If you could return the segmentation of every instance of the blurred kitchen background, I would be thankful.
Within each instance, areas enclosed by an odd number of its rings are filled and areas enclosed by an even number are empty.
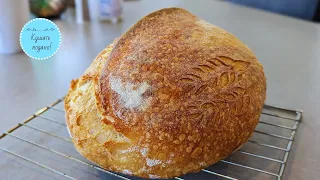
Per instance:
[[[258,8],[264,10],[286,15],[307,20],[314,21],[320,21],[319,0],[226,0],[236,4],[243,5],[254,8]],[[103,6],[107,9],[111,7],[106,7],[108,3],[112,6],[116,6],[122,3],[122,0],[61,0],[30,0],[31,8],[31,12],[35,15],[39,17],[52,18],[59,18],[64,11],[69,7],[75,7],[76,2],[78,6],[82,6],[85,14],[90,12],[86,12],[91,5],[90,11],[95,11],[97,10],[92,7],[96,4],[99,4]],[[91,16],[95,15],[91,12]],[[114,8],[120,8],[119,7],[112,7]],[[91,17],[92,18],[96,17]]]
[[[33,15],[37,17],[41,17],[45,18],[52,19],[63,17],[63,13],[69,8],[73,8],[77,5],[79,11],[83,11],[79,14],[83,14],[85,20],[89,20],[91,16],[91,20],[107,18],[103,16],[109,16],[104,13],[112,13],[112,11],[119,11],[119,16],[121,13],[121,5],[123,2],[123,0],[29,0],[30,4],[30,9]],[[281,14],[311,21],[320,21],[320,11],[319,0],[225,0],[235,4],[242,5]],[[129,1],[135,1],[133,0],[126,0]]]
[[[120,23],[123,18],[123,13],[129,12],[134,14],[136,9],[129,9],[123,8],[126,3],[131,3],[134,1],[141,1],[139,0],[22,0],[0,0],[0,22],[1,26],[6,28],[0,30],[0,54],[9,54],[21,52],[20,45],[18,41],[20,30],[27,21],[34,18],[45,18],[53,20],[72,21],[78,24],[89,23],[104,23],[117,24]],[[223,1],[241,6],[245,6],[251,9],[257,9],[279,14],[286,16],[316,23],[320,21],[320,0],[211,0],[214,1]],[[162,1],[153,0],[153,3],[161,6]],[[195,1],[192,3],[200,3]]]
[[[82,15],[84,20],[94,20],[98,19],[103,20],[109,19],[106,17],[111,15],[107,13],[111,13],[119,12],[116,16],[121,15],[122,7],[123,0],[28,0],[30,1],[30,10],[34,16],[52,19],[63,17],[63,13],[68,9],[77,8],[79,15]],[[320,11],[319,0],[219,0],[222,1],[228,1],[228,2],[253,8],[257,8],[263,10],[281,14],[310,21],[320,22]],[[135,1],[133,0],[124,0],[125,1]],[[197,3],[196,1],[193,3]]]

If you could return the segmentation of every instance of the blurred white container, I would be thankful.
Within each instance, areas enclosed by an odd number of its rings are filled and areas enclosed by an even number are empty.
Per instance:
[[[113,23],[117,23],[120,19],[122,14],[123,8],[123,0],[88,0],[89,9],[90,17],[91,20],[110,21]]]
[[[100,0],[88,0],[88,4],[89,12],[90,20],[98,20],[99,18],[100,11],[99,7],[100,3]]]
[[[75,0],[76,14],[76,19],[77,23],[83,23],[85,21],[91,20],[89,19],[88,4],[88,0]]]
[[[20,52],[21,50],[19,39],[21,30],[23,28],[24,24],[28,22],[30,15],[29,5],[29,1],[27,0],[0,0],[0,53],[5,54],[10,54]]]
[[[113,23],[117,23],[120,19],[122,14],[123,8],[123,0],[100,0],[100,20],[103,21],[110,21]]]

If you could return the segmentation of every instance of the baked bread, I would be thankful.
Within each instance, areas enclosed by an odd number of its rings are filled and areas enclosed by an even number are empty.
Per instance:
[[[168,8],[154,12],[143,18],[118,39],[101,52],[81,77],[71,82],[71,87],[65,99],[66,119],[76,149],[85,157],[106,169],[131,175],[149,178],[168,178],[182,175],[191,172],[196,172],[226,157],[248,140],[257,125],[266,95],[266,81],[262,66],[248,47],[231,34],[196,17],[185,10],[177,8]]]

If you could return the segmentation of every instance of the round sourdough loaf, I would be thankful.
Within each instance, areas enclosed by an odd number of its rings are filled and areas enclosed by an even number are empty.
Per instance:
[[[67,124],[75,147],[82,155],[106,169],[131,175],[150,178],[167,178],[198,171],[226,157],[248,140],[257,125],[266,95],[266,81],[262,66],[248,47],[231,34],[196,17],[185,10],[177,8],[169,8],[157,11],[143,18],[118,39],[101,52],[82,76],[78,79],[72,81],[70,89],[65,99],[65,104]]]

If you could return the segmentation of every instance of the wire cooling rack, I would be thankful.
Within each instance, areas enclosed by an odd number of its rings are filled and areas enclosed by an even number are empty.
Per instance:
[[[9,130],[3,133],[0,137],[0,179],[103,179],[132,179],[137,180],[142,178],[134,177],[108,171],[105,170],[83,158],[74,148],[67,132],[64,116],[63,99],[60,99],[52,104],[40,110],[25,120]],[[297,128],[302,116],[302,111],[298,110],[288,109],[265,105],[258,125],[249,141],[238,150],[225,159],[199,172],[175,178],[180,180],[185,179],[275,179],[281,180],[284,172]]]

